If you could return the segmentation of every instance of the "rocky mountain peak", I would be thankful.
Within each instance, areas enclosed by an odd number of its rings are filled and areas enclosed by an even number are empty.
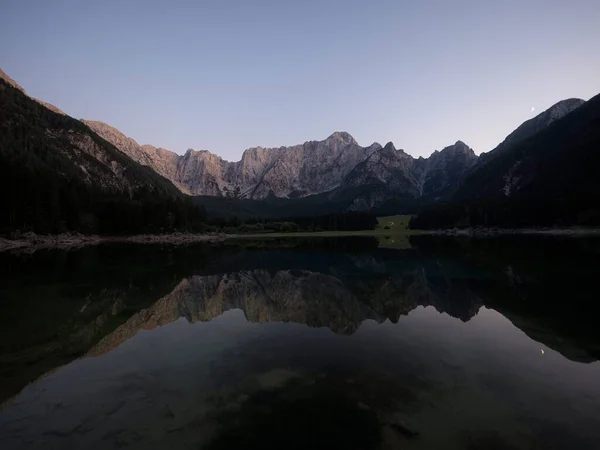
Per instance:
[[[393,151],[395,152],[397,150],[394,144],[390,140],[383,148],[383,150],[388,151]]]
[[[581,99],[575,98],[570,98],[558,102],[548,109],[542,115],[546,114],[550,120],[556,120],[564,116],[577,108],[585,103],[585,101]]]
[[[227,162],[220,157],[220,156],[213,153],[207,150],[202,149],[198,150],[189,148],[185,153],[182,158],[184,160],[188,160],[193,159],[203,161],[209,161],[214,164],[222,164]]]
[[[354,138],[347,132],[343,131],[336,131],[326,139],[326,142],[333,141],[339,142],[344,144],[347,145],[353,144],[354,145],[358,145],[358,144]]]
[[[453,156],[460,155],[466,155],[470,157],[476,158],[474,151],[468,145],[462,141],[458,140],[455,144],[450,146],[446,147],[439,152],[434,152],[434,154],[444,154]]]

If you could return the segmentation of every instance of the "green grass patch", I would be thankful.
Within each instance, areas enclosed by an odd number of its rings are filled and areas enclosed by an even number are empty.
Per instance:
[[[394,232],[407,231],[409,222],[411,217],[410,215],[398,215],[394,216],[387,216],[378,218],[378,224],[376,228],[378,230],[384,230]]]

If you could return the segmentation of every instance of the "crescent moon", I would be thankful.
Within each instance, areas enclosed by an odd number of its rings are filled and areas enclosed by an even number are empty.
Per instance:
[[[535,108],[536,107],[532,107],[530,112],[534,112]]]

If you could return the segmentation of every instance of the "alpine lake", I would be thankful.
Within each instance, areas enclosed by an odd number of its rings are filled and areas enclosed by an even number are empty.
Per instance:
[[[0,449],[245,449],[600,449],[600,239],[538,236],[482,238],[390,235],[377,237],[245,239],[185,246],[105,244],[66,251],[52,250],[0,254]]]

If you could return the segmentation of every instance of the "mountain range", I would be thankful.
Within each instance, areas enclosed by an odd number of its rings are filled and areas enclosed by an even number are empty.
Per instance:
[[[290,147],[270,148],[256,147],[245,150],[240,161],[229,162],[210,152],[189,150],[183,155],[149,145],[141,145],[109,125],[101,122],[83,120],[91,129],[139,163],[151,167],[158,173],[169,179],[183,192],[190,195],[205,196],[232,197],[261,200],[271,197],[293,199],[325,194],[330,201],[339,198],[348,190],[370,186],[369,192],[361,192],[347,208],[352,209],[367,209],[376,206],[389,197],[401,196],[410,198],[431,197],[441,194],[453,185],[478,159],[473,150],[461,141],[434,153],[428,158],[414,158],[390,143],[383,147],[378,143],[362,148],[349,133],[337,131],[323,141],[311,141]]]
[[[598,147],[597,120],[599,99],[595,98],[587,102],[579,99],[563,100],[520,126],[493,150],[478,157],[468,145],[459,141],[431,154],[428,158],[414,158],[390,142],[383,147],[377,142],[362,148],[348,132],[337,131],[324,140],[277,148],[252,147],[244,151],[240,161],[230,162],[206,150],[189,150],[183,155],[153,145],[142,145],[106,123],[89,120],[77,121],[55,107],[27,96],[24,89],[0,70],[0,93],[3,107],[2,128],[5,143],[0,150],[0,154],[18,171],[36,157],[36,165],[58,177],[56,183],[63,182],[65,176],[101,190],[125,193],[130,197],[141,190],[168,196],[192,196],[214,216],[280,216],[348,211],[370,211],[380,214],[421,213],[412,225],[426,228],[480,225],[510,225],[518,211],[499,218],[487,211],[479,216],[470,212],[482,202],[508,204],[532,197],[525,192],[533,191],[548,200],[540,190],[549,190],[559,197],[565,192],[560,205],[568,204],[572,195],[579,195],[587,202],[597,202],[597,185],[594,181],[595,165],[582,164],[590,157],[595,161],[594,149]],[[583,210],[580,201],[565,221],[575,223],[596,220],[597,209]],[[542,222],[557,221],[560,217],[549,215]],[[466,214],[458,205],[473,205]],[[51,155],[39,156],[48,148],[53,148]],[[544,208],[555,208],[548,201],[543,200]],[[533,217],[522,223],[536,222]],[[451,218],[450,210],[457,211]]]
[[[229,162],[208,151],[189,150],[183,155],[147,145],[141,145],[114,128],[102,122],[84,121],[92,129],[136,161],[150,167],[173,182],[182,192],[196,196],[213,214],[227,215],[222,202],[216,201],[215,196],[255,201],[229,203],[230,209],[249,215],[271,215],[284,217],[293,213],[308,214],[312,211],[372,211],[379,214],[414,213],[425,206],[454,198],[459,187],[462,193],[469,192],[473,189],[461,186],[473,173],[485,173],[487,167],[496,165],[495,160],[523,142],[533,137],[585,104],[583,100],[574,98],[561,101],[521,125],[493,150],[478,157],[470,147],[461,141],[434,152],[427,158],[414,158],[390,142],[383,147],[377,143],[362,148],[348,132],[335,132],[324,141],[310,141],[296,146],[275,148],[256,147],[245,150],[240,161]],[[443,226],[461,226],[460,219]],[[503,174],[497,178],[503,180],[509,175]],[[479,191],[474,189],[474,195],[479,195]],[[501,192],[508,188],[495,189]]]

